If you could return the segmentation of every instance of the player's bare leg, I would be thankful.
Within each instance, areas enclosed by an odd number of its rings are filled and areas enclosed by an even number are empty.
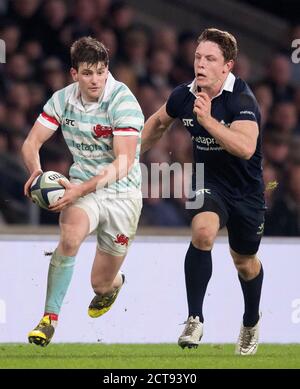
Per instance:
[[[243,355],[254,355],[256,352],[258,347],[259,333],[259,321],[260,317],[259,312],[259,306],[263,277],[263,269],[261,263],[256,255],[241,255],[231,250],[231,254],[238,272],[241,285],[243,291],[245,306],[245,312],[243,317],[243,321],[236,347],[236,354]]]
[[[53,254],[49,266],[47,288],[47,294],[45,306],[44,315],[39,323],[28,335],[29,342],[42,346],[47,346],[53,337],[59,314],[64,298],[72,278],[75,261],[75,257],[82,242],[88,234],[89,230],[89,220],[85,212],[81,209],[77,207],[70,207],[61,212],[60,218],[60,228],[61,232],[59,245]]]
[[[91,282],[95,295],[89,306],[88,311],[89,316],[95,318],[100,316],[107,312],[111,307],[116,299],[120,291],[125,279],[124,275],[119,271],[126,255],[120,256],[116,256],[105,252],[97,248],[91,274]]]

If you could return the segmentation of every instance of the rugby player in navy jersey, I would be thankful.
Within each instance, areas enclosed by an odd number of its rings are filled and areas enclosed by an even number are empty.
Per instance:
[[[192,229],[192,239],[185,258],[185,276],[188,306],[188,318],[183,332],[178,341],[181,347],[197,347],[203,334],[204,319],[202,309],[207,286],[212,274],[212,263],[211,252],[215,239],[220,228],[227,227],[230,250],[243,293],[245,309],[241,328],[236,347],[236,353],[242,355],[251,355],[256,353],[258,345],[259,325],[259,307],[263,277],[263,269],[257,254],[263,232],[265,206],[264,202],[261,158],[260,114],[256,99],[246,82],[234,76],[232,71],[238,50],[235,37],[230,33],[213,28],[209,28],[203,31],[198,40],[194,61],[195,79],[174,89],[166,103],[146,121],[142,137],[142,150],[146,151],[156,142],[175,119],[180,119],[191,135],[194,153],[194,162],[204,164],[204,177],[201,188],[194,173],[193,179],[195,196],[204,196],[203,206],[193,210]]]

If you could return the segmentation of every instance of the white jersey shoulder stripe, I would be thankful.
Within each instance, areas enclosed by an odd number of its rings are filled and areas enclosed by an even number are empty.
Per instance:
[[[113,135],[117,135],[117,136],[121,135],[130,136],[139,136],[140,134],[140,133],[137,129],[129,127],[130,128],[118,128],[114,129],[113,134]]]
[[[44,112],[42,112],[39,116],[37,120],[40,123],[44,126],[50,129],[55,131],[58,128],[59,124],[59,123],[55,118],[48,115]]]

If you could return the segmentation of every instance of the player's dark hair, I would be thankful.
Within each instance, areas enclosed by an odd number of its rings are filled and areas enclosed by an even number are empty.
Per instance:
[[[223,54],[225,62],[232,60],[236,60],[238,52],[237,42],[235,37],[227,31],[222,31],[215,28],[206,28],[199,37],[197,41],[199,43],[203,41],[208,41],[215,42],[219,47]]]
[[[108,52],[105,46],[100,42],[94,38],[90,37],[83,37],[73,43],[70,50],[71,56],[71,65],[74,69],[78,70],[80,63],[86,63],[90,65],[94,65],[100,62],[104,63],[105,66],[107,66],[109,61]]]

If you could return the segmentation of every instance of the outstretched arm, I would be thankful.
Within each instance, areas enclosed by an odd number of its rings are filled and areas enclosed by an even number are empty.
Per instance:
[[[38,175],[42,173],[39,155],[39,151],[42,145],[53,135],[54,131],[44,126],[40,122],[36,121],[25,140],[21,151],[24,162],[30,174],[29,178],[25,184],[24,189],[24,194],[30,198],[29,189],[33,181]]]
[[[175,119],[169,116],[166,111],[166,103],[161,108],[148,119],[145,124],[144,128],[142,132],[142,140],[141,153],[143,153],[150,149],[162,136],[163,134]]]

